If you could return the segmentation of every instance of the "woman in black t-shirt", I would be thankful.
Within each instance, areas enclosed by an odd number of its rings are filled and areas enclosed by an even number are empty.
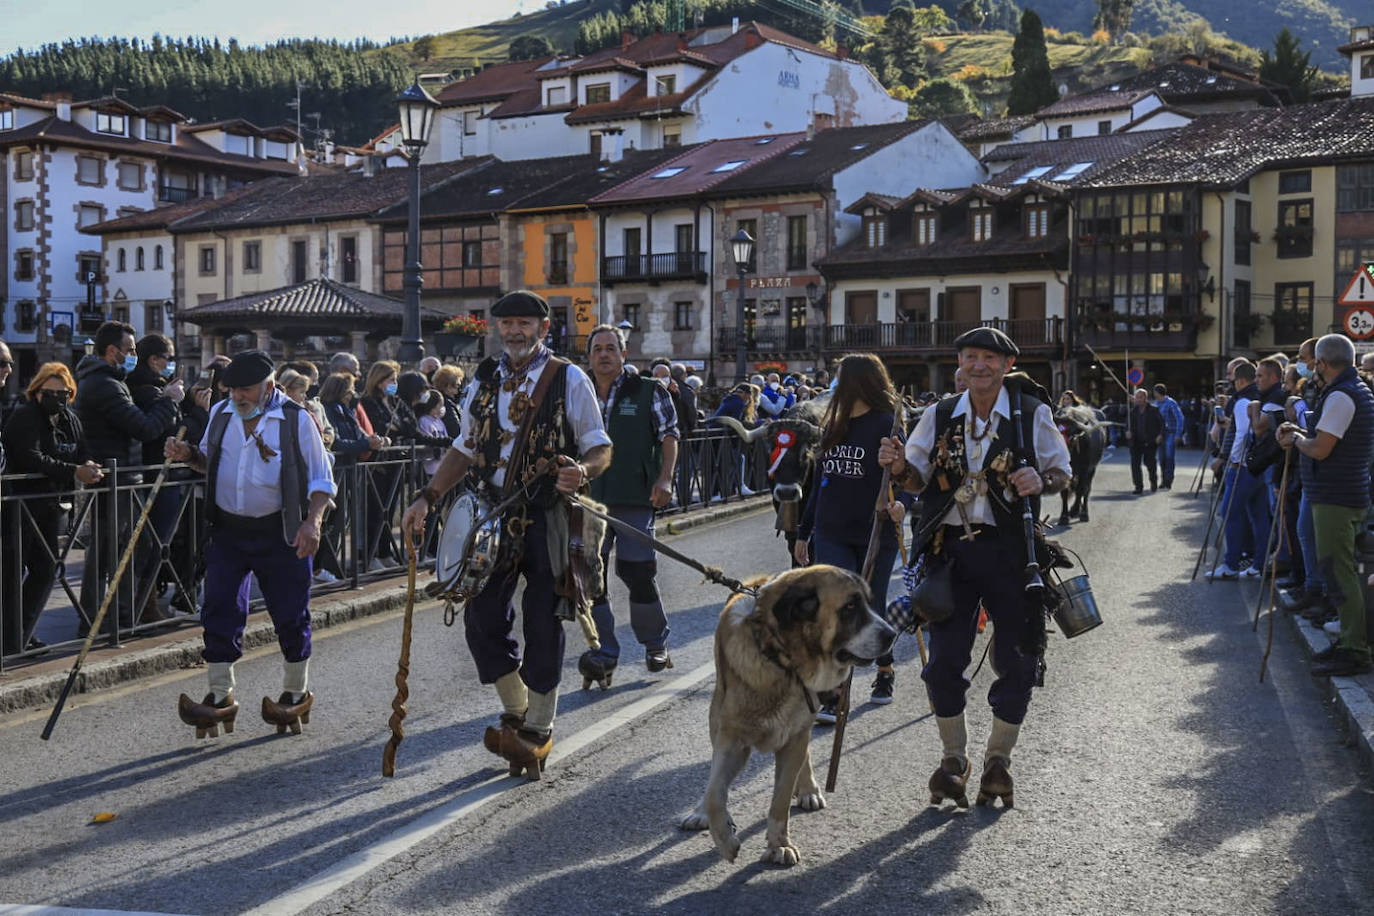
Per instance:
[[[811,560],[861,573],[883,474],[876,457],[881,439],[892,434],[895,411],[900,403],[883,363],[870,353],[845,356],[838,369],[838,383],[826,411],[814,474],[817,480],[805,507],[794,554],[799,563],[806,566]],[[905,508],[896,502],[889,511],[893,523],[881,526],[876,558],[869,581],[875,608],[884,609]],[[891,702],[895,677],[890,653],[878,660],[879,668],[870,700],[881,705]],[[817,718],[822,723],[834,721],[833,703],[825,703]]]

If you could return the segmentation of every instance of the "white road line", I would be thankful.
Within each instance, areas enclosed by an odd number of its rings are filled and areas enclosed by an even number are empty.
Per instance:
[[[174,914],[166,914],[147,911],[129,911],[102,909],[71,908],[55,906],[0,904],[0,916],[174,916]]]
[[[290,891],[247,912],[244,916],[291,916],[302,911],[459,821],[508,791],[523,785],[525,781],[500,776],[466,790],[445,805],[417,818],[376,843],[349,856]],[[713,660],[666,683],[645,696],[606,716],[591,726],[558,741],[552,762],[577,753],[616,729],[691,691],[715,673]]]

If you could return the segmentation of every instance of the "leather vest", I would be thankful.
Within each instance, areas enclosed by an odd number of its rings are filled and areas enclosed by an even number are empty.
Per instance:
[[[503,430],[499,416],[500,389],[502,384],[497,371],[497,357],[487,357],[474,373],[478,389],[469,408],[471,441],[474,457],[472,472],[484,488],[495,496],[498,489],[493,483],[495,472],[511,463],[522,464],[526,478],[540,458],[552,459],[559,455],[575,457],[577,453],[577,439],[566,414],[567,372],[570,363],[553,357],[543,371],[556,373],[531,424],[528,439],[523,443],[515,442],[508,460],[501,457],[502,443],[514,436],[516,432]],[[557,503],[558,498],[551,475],[533,488],[530,501],[545,508]],[[513,483],[508,472],[503,487],[511,493]]]

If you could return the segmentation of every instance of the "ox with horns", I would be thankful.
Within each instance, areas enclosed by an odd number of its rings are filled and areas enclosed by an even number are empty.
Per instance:
[[[1083,523],[1089,521],[1088,502],[1096,469],[1103,456],[1107,440],[1106,430],[1109,424],[1101,412],[1085,405],[1066,405],[1055,409],[1054,416],[1056,424],[1066,439],[1070,454],[1073,479],[1070,486],[1061,492],[1062,508],[1059,525],[1068,526],[1073,516]],[[1074,504],[1070,505],[1071,491]]]

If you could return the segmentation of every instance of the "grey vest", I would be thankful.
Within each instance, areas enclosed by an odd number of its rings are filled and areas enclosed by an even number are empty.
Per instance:
[[[299,443],[299,419],[302,406],[283,396],[281,403],[283,411],[282,433],[280,438],[281,454],[281,476],[280,487],[284,541],[290,544],[306,516],[308,505],[308,477]],[[213,526],[220,511],[216,502],[217,477],[223,439],[233,411],[226,407],[215,413],[209,427],[207,441],[206,518]]]

